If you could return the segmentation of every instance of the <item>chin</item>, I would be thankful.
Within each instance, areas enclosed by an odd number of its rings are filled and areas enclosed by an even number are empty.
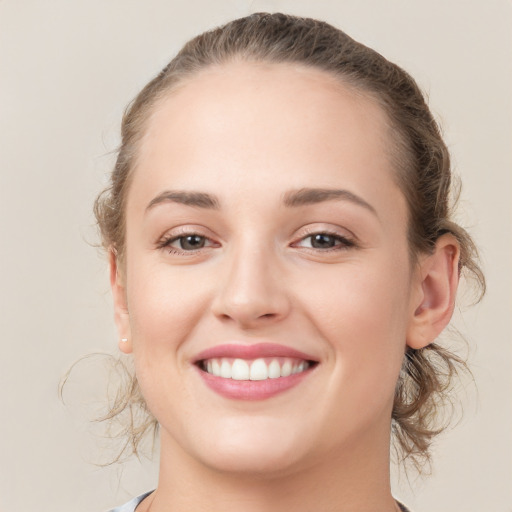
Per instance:
[[[233,446],[231,446],[226,449],[217,446],[214,453],[203,453],[204,464],[218,472],[225,473],[235,473],[241,476],[245,476],[270,478],[291,472],[299,465],[301,457],[295,452],[291,450],[284,453],[280,449],[277,453],[275,448],[264,448],[257,446],[252,449],[239,450],[241,449],[232,450]]]
[[[196,442],[192,448],[196,454],[195,458],[199,460],[206,466],[219,472],[234,473],[241,475],[262,476],[269,477],[284,473],[291,472],[300,465],[306,454],[302,451],[306,444],[302,438],[300,429],[278,425],[276,421],[271,419],[252,419],[248,421],[233,421],[211,430],[202,442]]]

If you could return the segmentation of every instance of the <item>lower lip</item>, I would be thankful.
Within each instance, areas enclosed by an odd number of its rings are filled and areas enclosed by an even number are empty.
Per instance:
[[[296,386],[312,372],[313,368],[310,368],[302,372],[291,375],[287,377],[281,377],[274,379],[268,379],[259,381],[243,380],[235,380],[215,376],[197,368],[197,370],[203,380],[209,388],[218,394],[226,398],[242,400],[262,400],[273,397],[290,389]]]

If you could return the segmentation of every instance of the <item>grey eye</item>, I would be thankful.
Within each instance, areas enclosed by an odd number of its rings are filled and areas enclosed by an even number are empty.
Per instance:
[[[311,247],[319,249],[327,249],[336,246],[339,241],[337,238],[331,235],[323,233],[318,233],[309,237],[311,245]]]
[[[195,250],[200,249],[204,247],[206,243],[206,238],[202,236],[198,235],[189,235],[183,236],[178,238],[180,248],[184,250]]]

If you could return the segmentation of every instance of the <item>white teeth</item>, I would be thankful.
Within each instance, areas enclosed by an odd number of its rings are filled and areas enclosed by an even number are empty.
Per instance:
[[[263,359],[257,359],[251,364],[250,371],[250,380],[265,380],[269,378],[267,365]]]
[[[220,368],[220,376],[224,378],[232,378],[232,368],[228,361],[223,361]]]
[[[249,380],[249,367],[248,363],[244,360],[240,359],[235,359],[233,363],[232,368],[231,378],[234,380]]]
[[[290,361],[285,361],[281,368],[281,377],[286,377],[292,374],[292,365]]]
[[[268,367],[268,377],[272,379],[279,378],[281,375],[281,368],[278,361],[273,359]]]
[[[303,372],[309,368],[310,364],[305,361],[299,361],[294,359],[284,358],[275,358],[268,362],[264,358],[260,358],[253,361],[247,361],[243,359],[220,358],[216,359],[211,359],[203,362],[203,369],[208,373],[217,377],[236,380],[245,380],[260,381],[269,379],[275,379],[281,377],[287,377],[294,374]]]

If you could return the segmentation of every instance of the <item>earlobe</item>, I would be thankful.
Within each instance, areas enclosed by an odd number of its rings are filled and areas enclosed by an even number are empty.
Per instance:
[[[119,341],[118,345],[121,352],[127,354],[131,353],[133,348],[131,338],[131,334],[129,314],[127,305],[126,294],[126,290],[124,278],[118,264],[118,257],[115,249],[110,249],[109,254],[110,280],[114,306],[114,317],[119,336]]]
[[[423,348],[434,341],[448,324],[453,313],[459,278],[459,261],[460,251],[458,242],[452,234],[445,234],[439,238],[433,254],[427,256],[420,262],[417,299],[415,304],[411,305],[412,315],[407,334],[407,345],[412,348],[417,349]]]

